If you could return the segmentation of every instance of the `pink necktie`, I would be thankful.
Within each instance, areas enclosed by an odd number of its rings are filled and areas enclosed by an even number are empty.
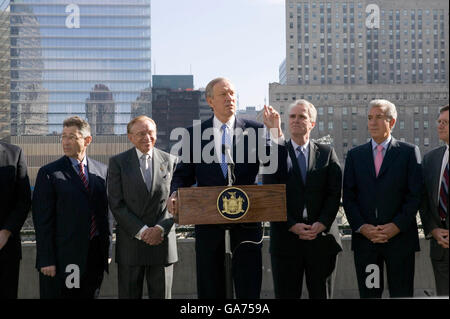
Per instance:
[[[375,164],[376,176],[378,176],[383,160],[383,157],[382,150],[385,148],[381,145],[377,145],[377,154],[375,158]]]

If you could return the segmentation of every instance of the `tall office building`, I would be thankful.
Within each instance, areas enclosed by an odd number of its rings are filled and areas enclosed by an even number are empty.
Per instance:
[[[356,0],[352,1],[286,0],[286,58],[280,66],[280,83],[270,83],[270,101],[283,115],[283,127],[287,122],[287,106],[296,99],[304,98],[311,101],[318,109],[318,121],[312,134],[315,138],[329,134],[342,162],[347,152],[351,147],[364,143],[368,137],[366,125],[367,105],[370,100],[376,98],[386,98],[398,106],[399,118],[393,134],[398,138],[418,145],[423,153],[439,144],[435,129],[435,120],[440,106],[448,104],[449,54],[448,40],[449,32],[449,3],[445,0],[418,1],[414,0]]]
[[[95,114],[95,134],[126,134],[126,125],[130,119],[132,105],[139,108],[140,113],[151,114],[151,95],[148,101],[142,98],[142,92],[151,87],[150,8],[150,0],[78,0],[73,4],[64,0],[0,0],[2,9],[10,14],[9,24],[10,52],[10,101],[11,135],[38,135],[57,134],[62,131],[62,122],[67,116],[76,115],[91,120]],[[2,30],[6,24],[2,22]]]
[[[10,58],[9,60],[10,52],[9,27],[9,9],[8,11],[5,5],[5,8],[0,0],[0,140],[10,135]]]

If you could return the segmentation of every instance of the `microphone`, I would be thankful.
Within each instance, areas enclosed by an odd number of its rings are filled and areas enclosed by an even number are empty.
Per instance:
[[[234,172],[235,165],[231,154],[231,150],[229,146],[224,144],[222,144],[222,154],[226,156],[225,157],[228,169],[228,186],[232,186],[235,181],[235,177]]]
[[[222,144],[222,154],[225,155],[225,158],[228,165],[234,165],[233,159],[231,153],[231,148],[227,145],[226,144]]]

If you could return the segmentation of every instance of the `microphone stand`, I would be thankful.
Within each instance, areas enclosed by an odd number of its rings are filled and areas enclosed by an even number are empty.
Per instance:
[[[233,291],[234,291],[233,287],[232,268],[232,257],[230,237],[230,227],[228,224],[225,228],[225,260],[224,258],[225,266],[225,295],[227,299],[233,299],[234,297]],[[230,153],[230,149],[224,145],[223,145],[222,149],[224,154],[227,159],[227,172],[228,186],[232,186],[235,180],[234,171],[234,164]]]

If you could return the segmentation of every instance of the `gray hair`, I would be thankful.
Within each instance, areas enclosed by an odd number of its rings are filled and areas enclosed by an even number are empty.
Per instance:
[[[317,111],[314,105],[310,102],[304,99],[299,99],[297,100],[288,106],[288,114],[289,114],[292,108],[298,105],[303,105],[307,107],[309,116],[310,116],[312,122],[316,122],[317,116]]]
[[[231,83],[232,82],[228,79],[223,77],[219,77],[210,81],[207,85],[205,89],[205,94],[207,98],[213,98],[213,88],[215,85],[216,84],[222,81],[226,81]]]
[[[75,126],[79,130],[83,137],[86,137],[91,136],[91,129],[89,123],[85,120],[81,118],[78,116],[71,116],[73,117],[66,118],[63,123],[63,127],[70,127]]]
[[[396,120],[397,118],[397,113],[395,105],[391,102],[387,100],[383,99],[376,99],[371,101],[370,100],[368,107],[369,110],[374,107],[380,107],[387,117],[392,118]]]

